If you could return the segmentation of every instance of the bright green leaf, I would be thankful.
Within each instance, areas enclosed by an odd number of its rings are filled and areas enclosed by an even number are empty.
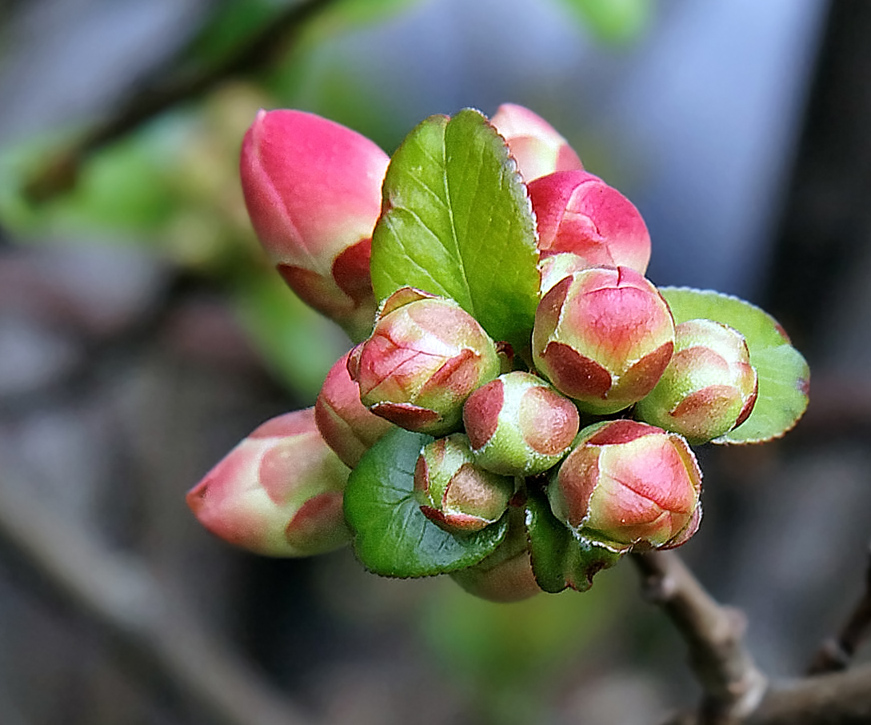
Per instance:
[[[429,436],[397,429],[387,434],[369,450],[351,474],[345,494],[345,515],[355,535],[354,548],[359,559],[370,571],[383,576],[406,578],[431,576],[463,569],[477,563],[495,550],[507,533],[507,517],[477,533],[460,536],[455,536],[439,528],[423,515],[413,495],[413,472],[421,448],[433,439]]]
[[[750,352],[750,362],[756,368],[759,384],[757,401],[749,418],[741,425],[713,442],[717,443],[756,443],[779,437],[792,428],[804,412],[808,404],[809,368],[801,354],[792,347],[786,334],[774,318],[755,306],[737,298],[711,291],[704,291],[685,288],[661,288],[660,291],[670,305],[676,323],[698,318],[707,318],[733,327],[744,335]]]
[[[374,231],[371,267],[373,284],[377,298],[382,300],[401,287],[408,285],[455,300],[479,321],[491,336],[522,348],[528,346],[538,299],[538,256],[535,241],[535,224],[525,187],[516,172],[504,142],[481,114],[468,108],[450,119],[444,116],[429,117],[411,132],[393,157],[384,184],[384,212]]]
[[[527,504],[527,523],[533,572],[540,587],[547,592],[556,593],[570,587],[578,591],[587,591],[592,585],[593,576],[603,569],[611,567],[620,559],[621,555],[597,545],[577,539],[569,529],[552,514],[548,500],[542,492],[531,491]]]

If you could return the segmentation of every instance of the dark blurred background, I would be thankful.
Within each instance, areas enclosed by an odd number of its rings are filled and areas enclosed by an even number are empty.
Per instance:
[[[753,655],[774,676],[800,675],[821,639],[834,630],[861,593],[871,531],[871,133],[871,4],[856,0],[304,0],[0,0],[0,721],[5,725],[221,725],[451,723],[646,725],[696,696],[681,641],[659,611],[642,601],[635,571],[628,563],[600,575],[591,593],[542,595],[521,604],[495,605],[472,599],[447,579],[403,582],[368,576],[347,550],[309,560],[271,561],[232,550],[200,528],[184,504],[184,495],[229,448],[267,417],[312,403],[328,367],[350,344],[336,328],[302,306],[266,266],[245,216],[236,172],[240,139],[260,106],[313,110],[359,130],[391,152],[419,119],[473,105],[489,114],[507,100],[532,107],[570,140],[589,169],[628,195],[644,213],[654,241],[651,280],[734,293],[764,306],[782,322],[813,368],[810,412],[787,438],[760,447],[703,449],[705,524],[681,553],[716,597],[746,610]]]

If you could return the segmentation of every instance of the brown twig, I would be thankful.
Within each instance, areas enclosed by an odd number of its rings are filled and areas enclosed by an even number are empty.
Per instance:
[[[136,558],[110,551],[82,528],[50,509],[18,481],[10,481],[6,467],[0,482],[0,540],[8,546],[80,615],[85,616],[106,632],[126,656],[123,661],[155,675],[198,708],[205,722],[227,725],[303,725],[308,721],[285,697],[271,690],[249,666],[216,640],[182,604],[173,601]]]
[[[82,164],[96,151],[139,127],[144,123],[178,104],[201,96],[227,78],[253,72],[267,65],[277,51],[287,43],[290,36],[318,13],[335,0],[305,0],[291,6],[237,49],[212,67],[194,73],[176,69],[167,76],[165,69],[138,87],[133,88],[128,98],[112,116],[92,127],[70,146],[54,155],[25,185],[24,194],[30,200],[37,203],[46,201],[74,187]]]
[[[653,552],[634,555],[633,559],[642,573],[645,593],[648,599],[661,606],[677,627],[689,647],[691,664],[704,693],[698,719],[700,725],[717,725],[740,722],[756,709],[766,691],[767,679],[757,667],[743,643],[745,624],[743,615],[737,610],[722,606],[709,595],[674,552]]]
[[[815,655],[808,669],[808,675],[817,675],[846,669],[850,664],[856,651],[871,629],[871,549],[869,555],[865,577],[865,588],[864,593],[837,635],[824,641],[820,648]]]

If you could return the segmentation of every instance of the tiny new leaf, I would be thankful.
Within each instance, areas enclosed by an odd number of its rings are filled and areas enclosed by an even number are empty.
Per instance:
[[[762,442],[779,437],[792,428],[804,412],[808,404],[809,368],[803,357],[790,343],[789,339],[776,320],[758,307],[734,297],[711,291],[667,287],[659,289],[671,308],[676,324],[692,319],[707,318],[728,325],[744,335],[750,352],[750,362],[756,368],[758,379],[758,396],[752,413],[744,423],[712,442],[737,444]]]
[[[575,537],[569,529],[552,514],[547,497],[542,492],[530,491],[527,506],[526,522],[530,545],[530,555],[534,575],[539,586],[546,592],[557,593],[568,587],[580,592],[587,591],[592,585],[593,576],[598,572],[614,565],[622,555],[590,542],[582,541]]]
[[[528,346],[538,299],[539,278],[535,223],[526,189],[509,155],[506,144],[481,113],[467,108],[453,117],[433,116],[416,126],[393,156],[383,186],[383,211],[373,233],[371,272],[375,296],[381,301],[401,287],[410,286],[451,298],[472,315],[494,339],[507,341],[520,349]]]
[[[475,534],[456,536],[441,529],[423,515],[413,495],[413,470],[422,447],[434,439],[427,435],[396,429],[383,437],[367,452],[350,476],[344,498],[345,516],[354,533],[354,550],[361,563],[372,572],[383,576],[405,578],[430,576],[456,571],[477,563],[493,552],[504,538],[507,531],[507,517]]]

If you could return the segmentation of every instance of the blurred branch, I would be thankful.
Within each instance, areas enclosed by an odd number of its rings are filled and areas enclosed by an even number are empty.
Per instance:
[[[126,102],[121,104],[113,115],[94,126],[69,147],[58,152],[27,181],[24,190],[25,196],[34,203],[44,202],[71,189],[75,186],[81,166],[94,152],[131,132],[158,115],[179,104],[201,96],[228,78],[253,72],[268,65],[274,56],[303,25],[336,0],[305,0],[292,5],[220,62],[211,67],[193,72],[185,72],[176,68],[165,81],[167,71],[163,66],[140,86],[133,88]]]
[[[684,638],[689,648],[691,664],[704,693],[698,723],[706,725],[736,723],[755,710],[766,690],[767,681],[744,646],[743,637],[746,625],[743,615],[737,610],[722,606],[709,595],[674,552],[654,552],[632,556],[642,575],[646,598],[662,607]]]
[[[808,675],[817,675],[846,669],[850,664],[855,653],[871,627],[871,550],[868,559],[865,577],[865,589],[863,594],[840,631],[836,636],[826,640],[821,646],[814,657],[808,670]]]
[[[228,650],[199,624],[199,620],[171,597],[134,557],[107,550],[99,541],[39,500],[22,481],[11,481],[6,468],[0,482],[0,540],[45,580],[48,585],[78,613],[85,616],[109,634],[131,663],[150,675],[157,674],[166,685],[197,706],[204,719],[222,725],[303,725],[308,721],[283,696],[271,690],[249,666]]]

